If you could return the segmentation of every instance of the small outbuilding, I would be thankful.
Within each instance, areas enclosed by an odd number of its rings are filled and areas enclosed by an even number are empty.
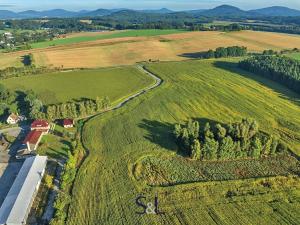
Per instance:
[[[13,113],[9,115],[6,121],[8,124],[13,125],[17,124],[20,120],[20,117],[17,115]]]
[[[63,122],[63,127],[66,128],[70,128],[74,127],[74,120],[72,119],[64,119]]]

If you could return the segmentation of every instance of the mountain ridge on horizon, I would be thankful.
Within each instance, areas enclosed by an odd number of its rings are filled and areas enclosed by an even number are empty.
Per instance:
[[[269,7],[250,10],[243,10],[237,7],[230,5],[221,5],[211,9],[199,9],[191,10],[175,11],[167,8],[144,10],[137,10],[124,8],[116,9],[107,9],[101,8],[94,10],[87,10],[73,11],[62,9],[52,9],[40,11],[33,10],[29,10],[18,12],[7,10],[0,10],[0,19],[19,19],[42,18],[61,18],[84,17],[88,17],[107,16],[122,12],[123,11],[134,12],[160,14],[164,14],[187,13],[194,14],[211,17],[216,16],[254,16],[252,15],[261,16],[300,16],[300,10],[290,8],[282,6],[271,6]]]

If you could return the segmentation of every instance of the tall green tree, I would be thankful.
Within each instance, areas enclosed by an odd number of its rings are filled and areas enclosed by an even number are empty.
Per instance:
[[[262,150],[262,144],[260,139],[256,137],[253,141],[251,145],[251,147],[250,156],[254,158],[259,158],[261,156]]]
[[[191,146],[191,158],[195,160],[200,160],[201,158],[201,153],[202,155],[201,149],[201,145],[199,141],[200,140],[195,139],[194,141],[193,139],[193,142]]]

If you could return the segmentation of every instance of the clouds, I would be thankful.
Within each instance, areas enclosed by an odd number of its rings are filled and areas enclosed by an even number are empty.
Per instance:
[[[249,1],[241,0],[116,0],[112,1],[106,0],[84,0],[86,1],[78,0],[26,0],[26,4],[24,0],[0,0],[0,8],[15,8],[20,10],[23,9],[36,9],[63,8],[75,10],[87,9],[106,8],[130,8],[135,9],[160,8],[165,7],[177,10],[211,8],[223,4],[228,4],[233,5],[239,7],[243,9],[250,9],[270,6],[273,5],[280,5],[300,9],[300,0],[253,0]]]

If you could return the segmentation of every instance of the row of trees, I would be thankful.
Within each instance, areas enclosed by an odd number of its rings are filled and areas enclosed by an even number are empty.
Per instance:
[[[273,80],[288,87],[298,93],[300,93],[300,61],[283,56],[259,55],[244,60],[239,63],[239,67],[246,70],[263,76]]]
[[[259,132],[259,127],[257,122],[252,119],[244,119],[240,122],[239,122],[223,126],[221,124],[217,124],[212,127],[210,123],[206,123],[202,129],[198,121],[189,120],[185,126],[178,124],[175,125],[174,133],[178,145],[182,154],[190,156],[193,160],[228,160],[242,158],[259,158],[263,156],[274,155],[280,152],[286,151],[287,147],[275,137]]]
[[[111,106],[110,99],[107,97],[101,98],[97,97],[96,100],[87,99],[82,101],[65,103],[54,105],[45,106],[42,113],[43,114],[39,113],[34,117],[41,117],[46,118],[50,120],[68,118],[76,118],[94,114],[98,112],[100,112],[107,109]]]
[[[214,58],[231,57],[239,57],[247,55],[247,48],[245,47],[236,46],[232,46],[230,47],[220,47],[215,50],[216,51],[211,50],[204,52],[200,54],[200,58],[206,58],[204,59]]]
[[[111,106],[110,99],[107,97],[101,98],[97,97],[96,100],[88,99],[76,102],[71,102],[59,104],[44,106],[41,100],[31,91],[26,95],[25,101],[29,110],[28,117],[32,119],[40,119],[42,118],[50,120],[69,118],[78,118],[83,117],[97,113],[107,109]]]
[[[10,67],[0,70],[0,79],[6,79],[14,77],[27,76],[32,75],[36,75],[44,73],[52,72],[58,70],[58,67],[57,69],[53,69],[45,67],[36,67],[33,63],[33,58],[31,54],[29,54],[24,56],[23,57],[23,63],[28,65],[24,66],[26,67]]]

